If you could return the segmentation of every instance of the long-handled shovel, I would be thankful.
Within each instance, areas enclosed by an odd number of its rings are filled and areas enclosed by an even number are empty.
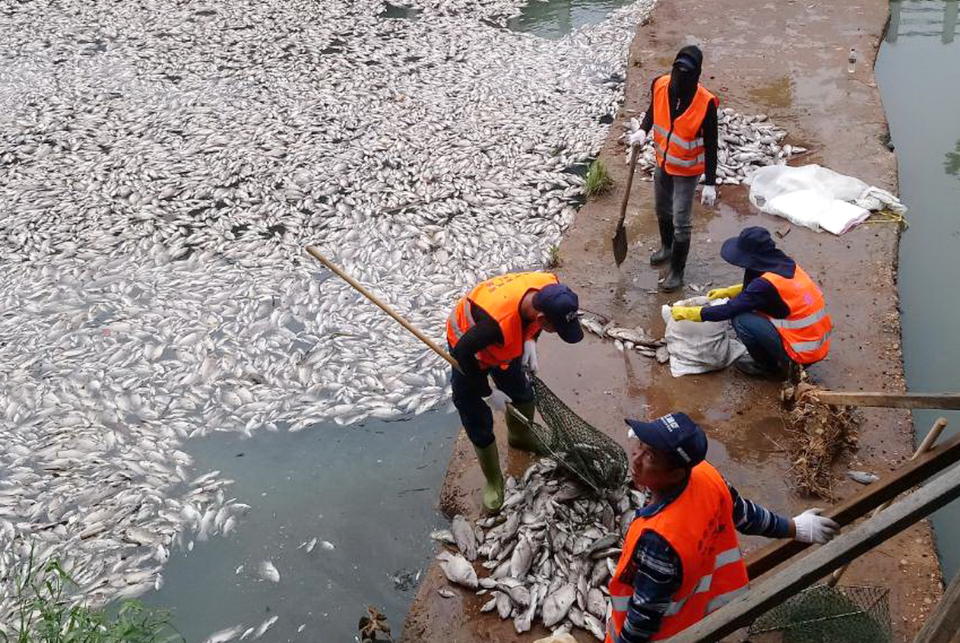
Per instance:
[[[632,185],[635,170],[638,158],[639,146],[632,144],[629,164],[629,168],[625,191],[621,203],[619,219],[615,234],[612,240],[613,251],[616,264],[619,267],[627,256],[628,244],[624,225],[626,212]]]
[[[425,344],[459,371],[460,367],[456,359],[396,312],[388,305],[367,290],[363,286],[326,258],[314,246],[306,246],[306,252],[315,258],[327,268],[336,274],[366,298],[380,308]]]

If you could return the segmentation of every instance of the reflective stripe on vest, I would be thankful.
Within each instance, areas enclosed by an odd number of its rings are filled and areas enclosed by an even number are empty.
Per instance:
[[[771,324],[777,328],[792,329],[798,329],[807,327],[823,319],[827,314],[825,308],[804,317],[796,319],[771,319]]]
[[[461,328],[458,318],[458,310],[459,306],[454,308],[448,317],[448,323],[458,341],[467,330],[475,324],[472,314],[472,307],[469,299],[465,299],[462,305],[462,308],[466,323],[467,328]]]
[[[764,315],[777,330],[781,337],[784,349],[792,360],[801,364],[809,364],[822,360],[829,352],[832,321],[826,310],[825,303],[821,291],[802,268],[796,265],[793,277],[787,278],[772,272],[763,273],[761,277],[768,281],[777,291],[781,299],[788,308],[788,316],[784,319],[777,319],[765,314]]]
[[[734,599],[747,591],[748,587],[742,587],[717,596],[708,603],[706,609],[706,613],[708,614],[722,607]]]
[[[711,587],[713,575],[713,571],[701,578],[693,592],[679,601],[672,602],[667,609],[666,614],[670,615],[678,613],[685,603],[692,595],[708,591]],[[724,566],[742,559],[742,554],[738,546],[727,550],[717,555],[714,567],[714,571]]]
[[[641,535],[651,529],[667,541],[680,559],[683,576],[681,585],[672,598],[654,640],[668,638],[694,624],[706,615],[709,606],[729,600],[747,585],[748,580],[733,521],[733,502],[728,488],[719,473],[706,461],[692,469],[687,486],[681,494],[656,515],[648,517],[638,517],[631,525],[624,542],[620,560],[609,586],[611,611],[607,623],[607,640],[615,641],[626,619],[630,600],[633,594],[632,559]]]
[[[704,141],[701,135],[702,124],[710,104],[719,105],[719,100],[699,84],[691,103],[684,112],[675,118],[671,118],[669,93],[670,75],[663,75],[655,81],[653,91],[653,126],[651,130],[653,136],[658,165],[669,174],[681,176],[695,176],[705,171],[705,158]]]
[[[704,141],[702,137],[699,137],[691,141],[683,138],[676,133],[671,134],[659,125],[654,124],[653,128],[665,138],[671,135],[670,142],[689,150],[693,150],[704,145]]]
[[[535,336],[542,329],[539,322],[524,323],[520,315],[519,307],[524,295],[532,290],[538,290],[551,283],[559,283],[554,274],[540,272],[510,273],[489,279],[475,286],[469,294],[459,300],[447,320],[447,342],[453,348],[475,323],[472,307],[479,306],[499,325],[503,339],[502,344],[492,344],[477,352],[476,356],[481,368],[507,368],[510,362],[522,355],[524,341]]]

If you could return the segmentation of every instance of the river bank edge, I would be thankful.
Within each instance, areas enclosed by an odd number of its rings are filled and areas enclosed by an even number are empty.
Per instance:
[[[886,189],[897,190],[896,159],[886,147],[889,135],[873,67],[888,17],[887,3],[861,0],[839,6],[788,2],[755,7],[747,17],[736,0],[696,1],[682,6],[658,3],[648,24],[639,26],[630,50],[625,101],[600,153],[615,182],[611,192],[584,205],[560,247],[560,273],[580,294],[582,307],[614,317],[620,325],[636,325],[661,333],[660,306],[697,293],[689,286],[719,286],[738,281],[740,271],[719,259],[719,243],[748,225],[764,225],[779,235],[781,246],[821,283],[836,324],[831,358],[811,369],[813,380],[828,389],[905,391],[896,282],[899,230],[891,225],[867,224],[841,237],[812,232],[760,213],[750,206],[744,186],[721,186],[717,208],[695,208],[694,241],[684,294],[675,297],[656,294],[658,272],[645,261],[657,238],[650,182],[635,181],[627,214],[630,253],[618,271],[609,250],[626,176],[625,149],[620,139],[624,122],[645,109],[652,77],[668,70],[677,48],[694,39],[705,51],[705,69],[701,82],[720,96],[723,104],[746,114],[764,113],[791,133],[788,140],[812,151],[791,164],[818,163]],[[639,355],[626,355],[593,337],[571,348],[547,339],[541,353],[542,377],[587,420],[623,443],[622,417],[656,415],[682,409],[704,425],[712,441],[709,458],[743,494],[787,514],[825,502],[797,497],[789,486],[790,462],[782,446],[790,438],[780,418],[776,384],[749,380],[732,371],[674,379],[665,368]],[[895,640],[910,640],[941,593],[942,581],[929,525],[926,520],[853,563],[843,584],[887,586]],[[459,593],[452,599],[441,598],[435,591],[446,584],[436,565],[430,566],[403,628],[402,641],[534,641],[545,630],[516,635],[511,622],[478,613],[481,598]],[[863,469],[882,474],[907,458],[913,447],[913,425],[907,411],[865,409],[858,449],[835,462],[836,494],[840,499],[858,490],[854,483],[841,477],[844,469]],[[440,509],[449,514],[477,515],[480,474],[469,442],[462,434],[455,445],[440,496]],[[500,455],[510,474],[522,473],[530,459],[503,446]],[[862,53],[854,74],[845,71],[850,46]],[[744,550],[756,549],[763,539],[744,538]],[[592,640],[589,634],[575,630],[577,640]],[[498,441],[507,444],[498,421]]]

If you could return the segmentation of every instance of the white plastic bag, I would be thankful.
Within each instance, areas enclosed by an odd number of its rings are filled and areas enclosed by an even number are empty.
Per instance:
[[[671,374],[675,377],[709,372],[726,368],[746,352],[745,346],[736,338],[729,321],[711,322],[674,321],[669,305],[663,305],[662,316],[666,324],[665,338],[670,356],[670,364]],[[728,300],[722,299],[710,301],[705,295],[675,302],[676,306],[701,306],[718,305]]]
[[[779,165],[763,167],[754,172],[745,182],[750,185],[749,199],[753,205],[767,213],[786,218],[793,223],[818,231],[824,229],[835,234],[841,234],[862,222],[869,216],[869,211],[886,208],[901,214],[907,210],[898,199],[887,191],[871,186],[856,178],[844,175],[816,164],[797,167]]]

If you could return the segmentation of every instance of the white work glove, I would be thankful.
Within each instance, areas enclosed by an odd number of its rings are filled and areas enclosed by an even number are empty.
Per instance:
[[[647,138],[647,132],[641,129],[636,130],[638,131],[633,132],[628,135],[628,141],[631,146],[642,146],[645,142]]]
[[[701,204],[708,207],[712,207],[715,203],[717,195],[716,186],[709,186],[705,185],[702,190],[701,199]]]
[[[795,540],[805,543],[823,544],[831,540],[836,534],[839,527],[838,523],[827,517],[820,516],[822,509],[815,508],[807,510],[792,519],[795,526]]]
[[[522,367],[530,372],[535,374],[538,370],[538,359],[536,347],[536,341],[532,339],[529,339],[524,342],[523,354],[521,360]]]
[[[483,398],[484,402],[489,406],[492,411],[497,412],[505,412],[507,404],[512,402],[512,400],[505,392],[493,387],[491,395]]]

